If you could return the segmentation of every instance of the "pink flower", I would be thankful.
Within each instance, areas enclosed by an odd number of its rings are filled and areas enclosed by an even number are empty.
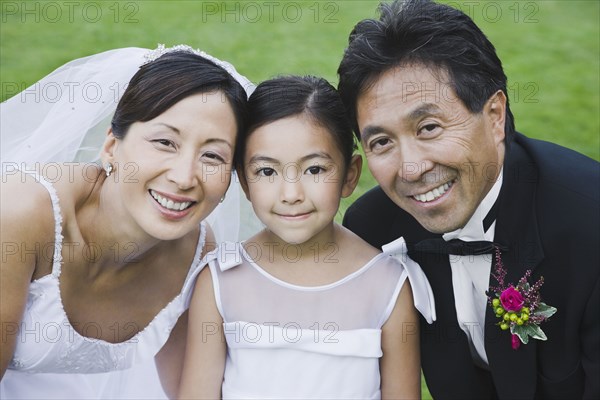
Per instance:
[[[521,294],[514,287],[510,286],[505,290],[501,293],[500,300],[502,305],[505,310],[510,311],[519,311],[523,306],[524,300]]]
[[[514,350],[518,349],[521,343],[521,342],[518,336],[514,334],[511,335],[511,339],[512,349]]]

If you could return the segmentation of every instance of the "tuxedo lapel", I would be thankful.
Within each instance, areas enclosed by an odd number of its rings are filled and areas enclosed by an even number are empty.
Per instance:
[[[527,270],[534,270],[542,260],[544,255],[539,235],[535,209],[535,191],[538,180],[538,173],[535,165],[517,141],[512,143],[504,164],[504,180],[499,199],[499,206],[494,241],[506,246],[510,249],[502,253],[501,257],[506,271],[505,285],[517,283]],[[485,345],[489,363],[496,388],[500,398],[531,398],[535,395],[537,378],[536,357],[537,341],[532,339],[526,346],[522,344],[516,351],[511,348],[511,336],[509,331],[501,331],[497,325],[498,319],[492,309],[488,306],[486,313]],[[499,283],[490,275],[490,285],[495,286]],[[493,274],[497,265],[492,265]]]
[[[524,274],[526,270],[534,270],[544,257],[541,241],[539,236],[535,205],[535,192],[539,178],[537,168],[525,151],[517,142],[513,142],[507,156],[504,168],[504,182],[500,194],[495,235],[494,240],[500,244],[508,247],[509,251],[503,252],[502,259],[507,270],[506,282],[516,283]]]
[[[411,217],[407,218],[405,213],[401,212],[392,225],[391,237],[397,237],[399,232],[403,232],[405,240],[409,243],[409,256],[419,264],[425,273],[433,290],[436,304],[437,320],[430,325],[422,318],[421,329],[421,357],[423,369],[428,386],[434,397],[447,398],[476,398],[481,399],[490,398],[490,393],[494,393],[490,374],[485,370],[478,367],[473,362],[467,337],[458,324],[452,281],[452,273],[449,260],[447,255],[418,252],[414,252],[414,244],[422,240],[434,238],[441,238],[441,235],[432,233],[427,231]],[[468,386],[463,382],[469,382]]]

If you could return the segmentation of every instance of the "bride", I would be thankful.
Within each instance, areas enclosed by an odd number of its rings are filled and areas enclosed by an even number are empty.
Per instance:
[[[0,398],[120,398],[124,389],[114,382],[127,380],[119,372],[156,360],[161,382],[169,395],[177,385],[184,348],[188,305],[194,279],[205,264],[204,255],[222,239],[236,240],[241,227],[252,227],[239,222],[241,200],[235,184],[228,190],[237,134],[246,124],[246,90],[252,90],[252,85],[229,65],[183,45],[170,49],[160,48],[152,52],[134,48],[115,50],[71,62],[36,84],[29,91],[55,85],[76,88],[56,101],[18,95],[1,105],[2,162],[1,207],[3,256],[0,268],[0,315],[2,330],[0,361]],[[78,88],[93,85],[104,92],[94,101]],[[86,164],[71,161],[89,161],[99,148],[100,163]],[[127,89],[115,96],[115,89],[127,85]],[[215,221],[214,233],[204,221]]]

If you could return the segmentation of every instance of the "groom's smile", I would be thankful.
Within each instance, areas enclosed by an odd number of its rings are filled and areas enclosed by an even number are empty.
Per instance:
[[[422,193],[413,195],[411,196],[417,201],[423,203],[429,203],[434,201],[444,196],[445,193],[451,188],[454,183],[454,181],[444,183],[437,187]]]

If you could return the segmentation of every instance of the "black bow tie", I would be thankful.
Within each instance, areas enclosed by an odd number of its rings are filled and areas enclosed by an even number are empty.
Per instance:
[[[419,252],[448,255],[458,255],[462,256],[471,255],[475,255],[494,254],[496,249],[507,251],[506,247],[497,243],[486,241],[465,241],[458,239],[454,239],[446,241],[441,238],[425,239],[413,246],[413,250]],[[486,233],[496,219],[498,210],[498,197],[495,202],[482,222],[484,231]]]
[[[505,251],[508,249],[504,246],[490,241],[465,241],[457,239],[446,241],[441,238],[434,238],[432,239],[427,239],[417,243],[413,248],[417,252],[431,253],[435,254],[456,255],[464,256],[469,255],[475,255],[494,254],[496,249]]]

